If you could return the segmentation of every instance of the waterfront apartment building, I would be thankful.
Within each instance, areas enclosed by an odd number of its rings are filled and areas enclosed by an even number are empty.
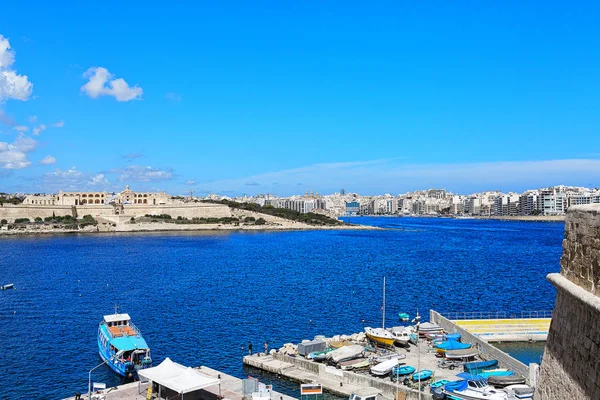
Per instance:
[[[547,188],[540,191],[540,195],[538,198],[538,209],[545,215],[562,215],[566,212],[567,206],[567,199],[566,194],[563,190],[562,192],[560,187],[550,187],[552,188]]]
[[[345,214],[350,216],[354,215],[358,215],[360,212],[360,203],[357,201],[351,201],[345,203]]]

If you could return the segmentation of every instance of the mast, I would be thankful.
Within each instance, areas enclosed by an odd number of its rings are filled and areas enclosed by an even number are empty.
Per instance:
[[[383,298],[382,317],[382,329],[385,329],[385,310],[386,306],[385,299],[386,289],[385,291],[386,279],[384,275],[383,280]]]

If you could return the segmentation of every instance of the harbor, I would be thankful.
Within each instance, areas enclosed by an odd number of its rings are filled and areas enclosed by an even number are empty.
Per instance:
[[[297,344],[287,343],[278,350],[245,356],[243,360],[244,364],[301,383],[318,383],[326,390],[339,396],[349,397],[358,391],[367,389],[378,392],[382,398],[399,399],[434,399],[434,394],[443,395],[445,385],[451,382],[466,382],[473,379],[483,386],[486,381],[497,383],[497,390],[508,396],[504,389],[521,391],[524,397],[534,392],[530,385],[535,385],[538,365],[528,366],[465,330],[435,311],[430,310],[430,322],[421,324],[425,331],[419,331],[419,338],[403,345],[385,346],[382,332],[380,340],[362,332],[348,335],[338,335],[328,338],[321,336]],[[348,348],[346,359],[339,361],[332,355],[341,352]],[[349,350],[357,346],[360,350],[353,356]],[[399,327],[383,330],[390,333],[398,331]],[[416,332],[409,325],[406,332]],[[319,350],[308,353],[310,348]],[[462,398],[458,392],[454,398]],[[373,328],[364,328],[368,333]]]

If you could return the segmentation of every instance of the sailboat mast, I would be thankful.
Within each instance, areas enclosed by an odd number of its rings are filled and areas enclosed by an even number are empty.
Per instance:
[[[386,279],[384,275],[383,280],[383,298],[382,317],[382,329],[385,329],[385,313],[386,303],[385,304],[386,297],[385,299],[386,289],[385,291]]]

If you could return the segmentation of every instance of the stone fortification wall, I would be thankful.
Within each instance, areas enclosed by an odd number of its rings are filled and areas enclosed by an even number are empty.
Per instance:
[[[195,217],[202,218],[216,218],[231,217],[232,215],[230,208],[228,206],[220,204],[202,203],[195,203],[193,204],[171,205],[158,205],[154,206],[129,204],[124,206],[124,214],[136,217],[143,216],[147,214],[153,214],[157,215],[162,214],[167,214],[176,219],[179,216],[190,219]]]
[[[196,204],[168,205],[159,205],[155,206],[141,205],[124,205],[124,212],[123,214],[136,217],[142,216],[148,214],[168,214],[175,218],[179,216],[187,218],[200,217],[208,218],[209,217],[219,218],[232,216],[231,211],[228,206],[219,204],[195,203]],[[44,217],[72,215],[72,206],[55,205],[51,206],[31,205],[19,205],[5,204],[0,209],[0,219],[5,219],[9,222],[13,222],[16,218],[28,218],[33,221],[37,217],[46,218]],[[114,215],[115,211],[114,207],[110,205],[80,205],[75,207],[78,217],[89,214],[95,217],[101,217]]]
[[[535,398],[544,400],[557,399],[600,399],[600,209],[600,205],[573,206],[568,213],[565,228],[565,238],[563,242],[563,255],[561,259],[561,274],[549,274],[548,279],[557,289],[557,298],[540,372],[540,379]]]
[[[514,358],[508,354],[490,344],[484,340],[475,336],[466,330],[458,326],[434,310],[430,310],[430,321],[439,325],[448,332],[456,332],[460,333],[462,338],[461,340],[466,343],[470,343],[479,350],[481,355],[486,359],[490,360],[493,359],[498,360],[499,366],[501,368],[507,368],[514,371],[519,375],[529,380],[529,367]]]

